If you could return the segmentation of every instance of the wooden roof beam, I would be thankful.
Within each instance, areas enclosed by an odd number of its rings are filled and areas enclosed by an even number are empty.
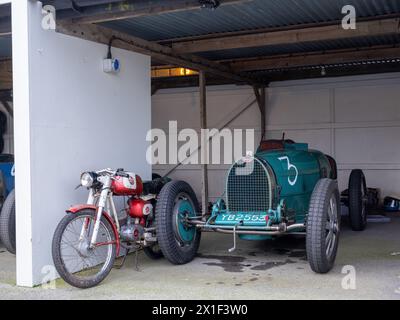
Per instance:
[[[76,18],[72,18],[71,22],[81,24],[99,23],[146,16],[182,11],[197,9],[200,9],[200,5],[198,0],[187,0],[183,1],[169,0],[160,0],[156,1],[123,1],[106,5],[99,5],[91,7],[82,7],[82,14],[87,16]],[[221,0],[221,6],[247,2],[254,1],[252,0]]]
[[[279,55],[253,59],[238,61],[234,61],[229,63],[232,69],[237,72],[261,70],[276,69],[281,69],[306,66],[313,66],[335,64],[366,61],[390,59],[400,59],[400,47],[394,47],[381,46],[377,47],[371,47],[359,49],[339,50],[323,52],[286,55]]]
[[[257,79],[240,75],[232,71],[229,66],[223,65],[217,62],[212,61],[190,54],[177,54],[170,47],[164,46],[133,36],[107,28],[96,25],[85,25],[67,24],[63,23],[57,25],[57,31],[69,35],[104,44],[108,44],[112,36],[117,38],[113,43],[113,47],[117,47],[123,49],[137,52],[151,56],[160,61],[165,63],[183,67],[199,71],[203,71],[215,76],[226,78],[238,83],[246,83],[252,86],[263,86],[264,84]]]
[[[344,30],[340,24],[326,26],[310,27],[299,29],[257,33],[253,34],[233,36],[229,36],[217,38],[173,43],[172,47],[176,52],[183,53],[191,53],[246,48],[279,45],[284,45],[293,44],[301,42],[324,41],[367,36],[380,36],[390,34],[400,34],[400,18],[393,18],[391,19],[386,19],[366,21],[357,23],[357,29],[353,30]]]

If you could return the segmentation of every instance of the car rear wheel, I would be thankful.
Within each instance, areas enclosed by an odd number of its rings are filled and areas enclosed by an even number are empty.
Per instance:
[[[7,197],[5,201],[1,210],[0,219],[0,241],[3,243],[5,247],[10,253],[15,254],[16,252],[16,227],[15,204],[15,190],[12,190]]]
[[[311,197],[307,222],[306,246],[307,256],[311,269],[317,273],[327,273],[332,269],[336,257],[338,245],[340,229],[340,204],[338,187],[336,181],[329,179],[320,179],[316,185]]]
[[[357,231],[362,231],[366,228],[367,222],[367,212],[366,208],[368,201],[368,194],[365,177],[363,171],[359,169],[356,169],[351,172],[349,180],[349,219],[352,230]]]
[[[192,218],[196,216],[199,211],[199,205],[193,189],[186,182],[180,181],[171,181],[163,187],[158,197],[156,208],[156,229],[158,242],[162,252],[167,259],[174,264],[184,264],[192,261],[197,253],[199,247],[201,235],[200,230],[195,227],[188,224],[188,218]]]

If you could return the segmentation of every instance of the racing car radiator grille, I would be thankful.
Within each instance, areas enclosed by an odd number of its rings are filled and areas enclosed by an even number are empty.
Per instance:
[[[252,158],[247,160],[241,160],[233,165],[229,172],[227,177],[226,194],[227,209],[231,212],[267,212],[271,207],[272,200],[271,191],[271,182],[270,175],[267,168],[261,161],[256,158]]]

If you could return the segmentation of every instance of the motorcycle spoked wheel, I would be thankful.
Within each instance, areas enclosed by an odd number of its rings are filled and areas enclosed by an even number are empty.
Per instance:
[[[53,238],[52,249],[53,258],[56,269],[59,274],[66,282],[75,287],[84,289],[93,287],[97,285],[105,279],[113,267],[116,256],[116,241],[112,226],[103,216],[101,220],[97,240],[98,246],[91,249],[89,246],[95,223],[96,211],[87,209],[75,214],[70,214],[64,217],[60,222],[56,230]],[[80,239],[81,231],[84,224],[86,231],[82,241]]]

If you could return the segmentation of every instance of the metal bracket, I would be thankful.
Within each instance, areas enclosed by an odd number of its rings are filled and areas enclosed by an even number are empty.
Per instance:
[[[121,263],[117,265],[114,265],[114,268],[119,270],[120,269],[124,266],[127,256],[129,253],[130,249],[126,248],[125,247],[126,251],[125,255],[124,255]]]
[[[233,252],[236,250],[236,230],[237,226],[239,226],[243,224],[243,221],[241,221],[233,227],[233,247],[229,249],[228,248],[228,252],[232,253]]]

